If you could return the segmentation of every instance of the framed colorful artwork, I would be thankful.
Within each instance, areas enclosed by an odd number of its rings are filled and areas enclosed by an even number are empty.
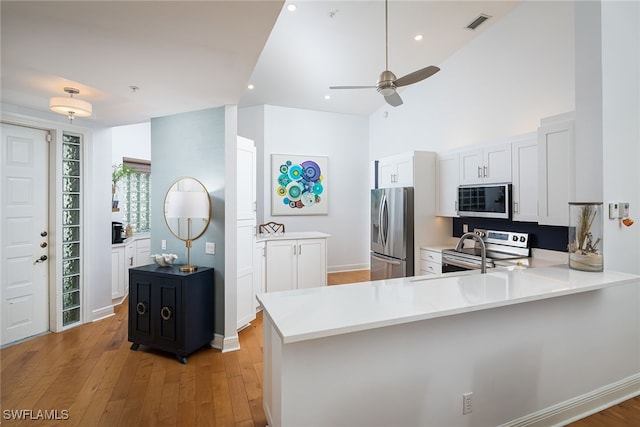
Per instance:
[[[271,193],[272,204],[271,209],[271,215],[328,215],[327,181],[328,161],[327,156],[294,155],[272,154]]]

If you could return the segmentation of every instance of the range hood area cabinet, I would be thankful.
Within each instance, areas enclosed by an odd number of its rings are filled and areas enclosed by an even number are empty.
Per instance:
[[[459,185],[502,183],[510,183],[512,179],[511,160],[511,143],[505,143],[494,145],[481,147],[469,150],[460,151],[460,176]]]

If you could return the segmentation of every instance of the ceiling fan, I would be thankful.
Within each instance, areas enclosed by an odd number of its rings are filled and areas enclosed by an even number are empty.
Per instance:
[[[440,68],[433,66],[426,67],[408,74],[400,78],[396,78],[395,74],[389,70],[388,63],[388,0],[385,0],[385,70],[380,75],[375,86],[330,86],[330,89],[353,89],[376,88],[378,92],[382,94],[388,104],[395,107],[402,105],[403,101],[396,91],[396,88],[416,83],[425,79],[440,71]]]

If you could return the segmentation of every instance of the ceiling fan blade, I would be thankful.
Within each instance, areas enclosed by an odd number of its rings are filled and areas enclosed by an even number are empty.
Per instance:
[[[392,94],[385,96],[384,97],[387,103],[392,106],[396,107],[402,105],[403,103],[402,99],[401,98],[398,93],[394,91]]]
[[[376,86],[330,86],[329,89],[357,89],[376,88]]]
[[[415,83],[425,79],[440,71],[440,68],[433,66],[429,66],[411,73],[400,78],[396,79],[394,83],[396,87],[400,87]]]

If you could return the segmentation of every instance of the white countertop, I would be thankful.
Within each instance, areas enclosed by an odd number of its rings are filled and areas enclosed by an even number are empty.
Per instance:
[[[263,241],[274,240],[295,240],[304,239],[323,238],[327,238],[332,236],[326,233],[315,231],[311,231],[307,232],[287,232],[279,234],[274,234],[270,235],[264,234],[259,234],[255,237],[257,242]]]
[[[412,277],[260,294],[257,297],[276,328],[284,343],[290,343],[452,315],[528,302],[600,289],[640,281],[640,276],[612,271],[598,273],[570,270],[566,264],[527,269],[514,266],[494,269],[486,274],[474,274]]]

